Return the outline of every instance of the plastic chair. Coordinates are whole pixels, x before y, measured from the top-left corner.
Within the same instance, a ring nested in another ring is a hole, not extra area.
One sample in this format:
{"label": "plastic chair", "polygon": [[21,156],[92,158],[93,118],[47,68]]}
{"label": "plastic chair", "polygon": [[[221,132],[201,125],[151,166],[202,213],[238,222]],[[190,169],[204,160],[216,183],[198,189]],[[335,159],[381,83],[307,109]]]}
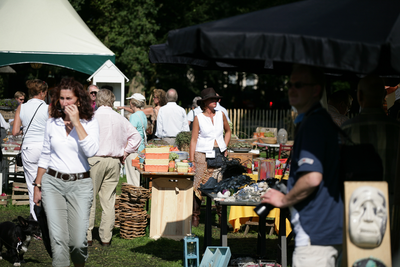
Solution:
{"label": "plastic chair", "polygon": [[293,147],[293,145],[290,145],[280,144],[279,149],[278,159],[280,159],[284,157],[286,158],[289,157],[290,154]]}

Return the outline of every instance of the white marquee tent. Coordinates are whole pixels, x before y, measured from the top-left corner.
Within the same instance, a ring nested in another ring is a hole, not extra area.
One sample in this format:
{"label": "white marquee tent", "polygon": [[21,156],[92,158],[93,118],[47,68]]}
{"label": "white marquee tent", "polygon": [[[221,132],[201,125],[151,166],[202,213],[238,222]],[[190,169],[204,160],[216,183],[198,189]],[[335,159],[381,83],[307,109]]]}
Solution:
{"label": "white marquee tent", "polygon": [[115,54],[105,46],[93,33],[79,16],[71,5],[67,0],[0,0],[0,67],[8,65],[37,62],[69,68],[84,73],[91,75],[108,60],[110,60],[115,63]]}

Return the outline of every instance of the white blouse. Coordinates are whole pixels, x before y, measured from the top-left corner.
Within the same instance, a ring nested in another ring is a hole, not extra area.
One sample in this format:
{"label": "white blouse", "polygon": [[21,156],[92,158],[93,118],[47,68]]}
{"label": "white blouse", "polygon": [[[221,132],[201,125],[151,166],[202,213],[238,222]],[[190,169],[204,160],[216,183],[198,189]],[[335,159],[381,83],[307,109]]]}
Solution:
{"label": "white blouse", "polygon": [[197,116],[199,123],[199,133],[195,151],[204,153],[211,152],[214,146],[214,141],[216,140],[221,152],[224,152],[227,148],[223,136],[224,127],[223,120],[223,113],[220,111],[216,111],[215,115],[212,122],[211,118],[206,116],[202,113],[198,114]]}
{"label": "white blouse", "polygon": [[75,127],[71,131],[69,135],[67,135],[64,122],[62,118],[50,118],[47,122],[44,138],[43,149],[39,161],[38,166],[45,169],[49,168],[66,173],[79,173],[89,171],[90,167],[87,158],[95,156],[99,148],[99,126],[98,122],[94,117],[91,121],[80,120],[81,123],[88,135],[85,139],[79,140]]}
{"label": "white blouse", "polygon": [[[48,109],[48,105],[44,101],[39,99],[33,98],[28,101],[28,102],[21,105],[20,113],[20,117],[23,128],[23,131],[25,135],[24,140],[24,145],[31,143],[43,143],[44,135],[47,119],[49,118]],[[31,120],[32,120],[28,130],[27,128]],[[38,108],[41,103],[43,103],[39,109]],[[36,113],[35,117],[32,119],[33,115]]]}

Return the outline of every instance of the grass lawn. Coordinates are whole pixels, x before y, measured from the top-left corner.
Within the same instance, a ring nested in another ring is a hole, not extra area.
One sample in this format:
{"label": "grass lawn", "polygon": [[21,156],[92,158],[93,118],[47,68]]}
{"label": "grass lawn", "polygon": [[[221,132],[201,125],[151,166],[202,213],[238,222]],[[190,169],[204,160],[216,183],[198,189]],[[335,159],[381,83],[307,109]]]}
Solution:
{"label": "grass lawn", "polygon": [[[114,228],[111,247],[102,247],[98,240],[98,227],[100,223],[101,209],[99,202],[97,202],[96,221],[93,236],[93,246],[89,248],[89,257],[86,266],[157,266],[164,267],[183,266],[183,241],[176,241],[162,238],[155,240],[149,238],[149,227],[147,227],[146,236],[137,238],[131,240],[121,239],[118,228]],[[255,256],[257,243],[257,228],[253,227],[246,236],[243,234],[244,228],[236,233],[228,232],[228,243],[232,254],[232,258],[248,256]],[[47,266],[51,266],[52,260],[48,255],[42,242],[33,239],[28,250],[24,257],[26,262],[23,266],[27,267],[34,266],[38,267]],[[0,206],[0,222],[11,221],[20,216],[25,218],[29,216],[29,206],[14,206],[9,203],[8,206]],[[273,260],[280,262],[280,258],[278,246],[278,240],[276,235],[267,236],[267,258]],[[200,254],[203,246],[204,228],[204,220],[205,210],[202,210],[200,224],[198,228],[192,227],[193,233],[199,237],[200,243]],[[217,215],[212,229],[213,241],[213,245],[218,246],[220,230],[216,222]],[[4,259],[0,261],[0,266],[12,266],[11,263]],[[117,192],[118,196],[121,192],[121,184],[127,180],[121,177]],[[288,248],[288,262],[291,266],[292,247]],[[6,249],[3,248],[3,256]]]}

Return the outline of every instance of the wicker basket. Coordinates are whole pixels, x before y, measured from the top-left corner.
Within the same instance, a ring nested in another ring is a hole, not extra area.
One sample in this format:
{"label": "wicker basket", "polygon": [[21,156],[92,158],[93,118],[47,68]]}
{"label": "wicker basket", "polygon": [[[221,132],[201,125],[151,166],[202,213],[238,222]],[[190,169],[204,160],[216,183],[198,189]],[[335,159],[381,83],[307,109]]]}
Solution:
{"label": "wicker basket", "polygon": [[276,144],[277,142],[277,138],[275,137],[262,137],[264,138],[260,138],[264,143],[269,144]]}
{"label": "wicker basket", "polygon": [[132,239],[136,237],[144,236],[148,221],[148,215],[144,208],[145,205],[150,196],[150,191],[142,187],[137,187],[123,182],[121,190],[121,196],[119,197],[118,208],[118,212],[116,212],[116,220],[120,228],[120,236],[125,239]]}

